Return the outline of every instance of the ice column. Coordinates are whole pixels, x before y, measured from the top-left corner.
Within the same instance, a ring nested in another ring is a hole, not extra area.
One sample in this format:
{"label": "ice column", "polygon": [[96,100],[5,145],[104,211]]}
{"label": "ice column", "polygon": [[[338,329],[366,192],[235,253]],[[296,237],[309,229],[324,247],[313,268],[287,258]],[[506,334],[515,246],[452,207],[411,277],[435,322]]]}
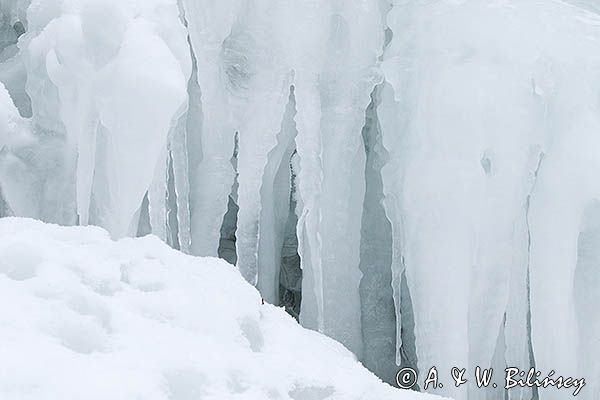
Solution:
{"label": "ice column", "polygon": [[334,2],[329,9],[324,8],[325,36],[323,54],[317,69],[313,71],[301,64],[297,68],[298,150],[300,161],[299,187],[304,207],[299,223],[299,236],[304,272],[308,278],[303,285],[303,307],[300,320],[306,325],[318,329],[342,342],[360,357],[362,353],[359,286],[361,275],[359,267],[361,218],[365,189],[364,177],[365,155],[361,133],[364,125],[365,111],[370,102],[370,95],[378,79],[375,67],[383,45],[383,33],[377,1],[368,1],[361,4]]}
{"label": "ice column", "polygon": [[206,256],[216,256],[219,242],[219,232],[226,209],[228,196],[233,183],[234,173],[230,160],[233,150],[235,128],[232,115],[231,94],[239,83],[236,71],[244,72],[244,55],[238,54],[242,58],[231,60],[237,53],[226,45],[232,33],[234,24],[242,10],[242,1],[228,0],[210,0],[204,1],[182,0],[185,16],[188,26],[189,37],[196,65],[196,75],[192,82],[191,100],[190,109],[194,111],[192,124],[188,123],[187,133],[189,146],[190,176],[191,250],[192,254]]}
{"label": "ice column", "polygon": [[[528,73],[527,56],[532,49],[526,46],[516,47],[526,19],[523,13],[516,24],[511,11],[479,2],[421,4],[410,2],[396,5],[388,16],[388,24],[393,32],[393,39],[386,51],[383,67],[387,83],[383,87],[379,112],[383,133],[383,143],[389,154],[389,161],[382,171],[386,210],[391,221],[394,239],[392,268],[397,312],[401,309],[400,280],[404,267],[413,303],[419,368],[424,372],[435,365],[439,371],[449,371],[454,366],[464,365],[468,369],[504,365],[505,351],[528,353],[523,343],[508,343],[510,350],[505,350],[504,327],[511,289],[518,297],[520,307],[526,307],[522,285],[511,288],[511,276],[525,277],[527,243],[524,211],[527,193],[538,156],[536,149],[537,100]],[[458,399],[477,398],[481,393],[467,385],[457,388],[447,384],[438,392]],[[510,321],[525,324],[525,311],[512,307]],[[504,26],[513,23],[500,42],[495,40],[494,27]],[[397,346],[401,345],[399,324]]]}
{"label": "ice column", "polygon": [[[134,220],[143,198],[153,179],[156,164],[166,151],[167,134],[187,106],[186,82],[191,69],[185,31],[178,18],[179,11],[175,2],[158,4],[154,2],[139,4],[89,0],[89,1],[51,4],[34,1],[28,12],[29,30],[20,43],[28,75],[27,91],[32,101],[36,135],[61,138],[62,143],[52,143],[53,150],[62,154],[60,164],[65,173],[49,176],[45,186],[52,187],[57,199],[44,198],[43,205],[55,203],[62,206],[64,216],[40,215],[43,219],[66,223],[76,223],[75,212],[68,207],[75,202],[80,224],[94,223],[106,227],[115,238],[135,233],[138,222]],[[106,35],[105,24],[108,20],[114,28]]]}

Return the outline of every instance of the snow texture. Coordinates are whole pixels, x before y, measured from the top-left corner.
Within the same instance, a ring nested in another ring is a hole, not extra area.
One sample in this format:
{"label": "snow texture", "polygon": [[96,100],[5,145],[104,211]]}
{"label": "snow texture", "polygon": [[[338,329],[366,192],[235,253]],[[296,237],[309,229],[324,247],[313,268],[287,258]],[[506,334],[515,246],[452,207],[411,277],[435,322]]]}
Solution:
{"label": "snow texture", "polygon": [[168,400],[205,399],[308,400],[321,399],[426,400],[434,397],[393,388],[381,382],[357,362],[353,354],[332,339],[301,327],[281,309],[261,302],[260,294],[245,281],[234,267],[217,258],[196,258],[173,250],[154,236],[113,242],[105,230],[92,227],[61,227],[27,219],[5,218],[0,221],[0,287],[4,304],[0,309],[0,396],[3,400],[78,399],[127,399]]}

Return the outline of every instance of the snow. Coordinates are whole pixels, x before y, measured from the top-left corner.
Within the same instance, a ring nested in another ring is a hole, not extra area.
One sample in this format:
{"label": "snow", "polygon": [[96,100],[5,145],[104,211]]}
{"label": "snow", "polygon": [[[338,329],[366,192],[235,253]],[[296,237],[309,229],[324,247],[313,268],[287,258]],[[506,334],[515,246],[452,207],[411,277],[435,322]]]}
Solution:
{"label": "snow", "polygon": [[298,400],[321,399],[424,399],[433,397],[391,388],[364,369],[342,345],[320,334],[302,328],[282,310],[269,304],[262,305],[259,293],[243,279],[235,268],[221,260],[188,256],[170,248],[154,236],[113,241],[103,229],[92,227],[61,227],[27,219],[5,218],[0,221],[0,288],[3,305],[0,309],[0,396],[3,400],[52,399],[169,399],[174,400],[197,399],[289,399]]}

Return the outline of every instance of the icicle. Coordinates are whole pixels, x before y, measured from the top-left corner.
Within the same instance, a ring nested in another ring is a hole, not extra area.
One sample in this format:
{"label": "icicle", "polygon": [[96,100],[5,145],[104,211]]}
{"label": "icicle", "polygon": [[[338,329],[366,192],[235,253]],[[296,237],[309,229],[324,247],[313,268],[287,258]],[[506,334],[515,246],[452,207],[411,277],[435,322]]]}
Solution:
{"label": "icicle", "polygon": [[[580,274],[585,272],[594,256],[586,251],[595,233],[596,202],[600,197],[600,186],[597,175],[600,165],[597,149],[600,144],[597,134],[600,130],[600,103],[597,93],[598,86],[591,87],[589,82],[597,82],[597,69],[600,65],[600,56],[593,50],[595,43],[582,40],[577,47],[563,48],[551,57],[566,57],[560,69],[552,68],[536,80],[537,91],[544,100],[548,111],[545,115],[549,138],[531,197],[529,220],[531,239],[530,257],[531,297],[531,334],[537,369],[543,371],[556,370],[560,364],[560,375],[583,377],[591,373],[586,369],[592,349],[584,346],[589,342],[589,333],[595,329],[595,314],[582,318],[577,302],[586,296],[589,290],[582,286]],[[540,400],[556,399],[560,400],[572,397],[572,392],[539,389]],[[597,397],[598,391],[590,390],[586,387],[578,397],[591,400]],[[576,29],[572,20],[560,28],[571,32]],[[591,273],[586,279],[590,282],[596,278]],[[599,331],[595,330],[596,342]]]}
{"label": "icicle", "polygon": [[[298,0],[30,0],[17,0],[0,4],[0,216],[11,214],[66,224],[94,224],[106,227],[114,238],[152,232],[184,252],[226,258],[275,305],[285,293],[295,298],[283,302],[303,324],[338,339],[384,379],[393,381],[394,363],[418,367],[422,375],[434,364],[441,372],[454,367],[532,367],[588,378],[589,386],[578,398],[596,400],[600,386],[591,383],[600,370],[595,355],[600,324],[589,305],[596,303],[600,187],[598,182],[600,114],[598,91],[600,16],[561,2],[528,1]],[[506,397],[515,400],[536,395],[528,388],[486,392],[470,384],[456,388],[446,382],[439,392],[459,400]],[[561,400],[571,392],[540,390],[540,400]],[[289,261],[291,277],[279,277],[281,264]],[[588,0],[569,0],[573,4],[597,10]],[[301,314],[297,315],[299,289],[302,293]]]}
{"label": "icicle", "polygon": [[[279,88],[268,89],[264,92],[251,97],[252,106],[248,113],[249,119],[240,126],[239,180],[238,203],[240,209],[238,215],[238,222],[236,235],[237,239],[236,245],[238,257],[238,265],[243,276],[250,282],[256,285],[258,281],[258,259],[259,219],[261,206],[260,189],[268,154],[275,146],[274,142],[278,128],[282,124],[287,95],[291,81],[287,81]],[[256,105],[260,109],[253,109]]]}
{"label": "icicle", "polygon": [[[316,328],[342,342],[360,357],[362,353],[362,336],[360,324],[360,309],[359,286],[361,275],[359,268],[360,224],[364,194],[364,170],[365,156],[361,135],[365,111],[370,101],[370,96],[377,79],[374,69],[379,52],[384,44],[377,2],[368,2],[361,7],[356,6],[344,7],[336,3],[322,9],[326,30],[322,32],[328,39],[317,48],[322,65],[311,77],[311,70],[303,65],[297,69],[298,139],[298,151],[300,159],[299,185],[304,209],[299,221],[299,247],[307,280],[303,286],[303,302],[301,320],[308,326]],[[318,75],[321,83],[311,82]]]}
{"label": "icicle", "polygon": [[177,213],[178,239],[180,250],[186,253],[190,252],[191,239],[190,222],[190,215],[189,196],[190,192],[189,181],[188,158],[187,139],[185,124],[187,120],[187,113],[185,117],[180,119],[174,129],[170,145],[173,167],[175,191],[177,203]]}
{"label": "icicle", "polygon": [[157,236],[164,241],[167,242],[167,203],[166,199],[168,191],[167,187],[168,173],[168,156],[166,150],[160,156],[156,166],[153,180],[148,191],[149,211],[149,219],[153,234]]}
{"label": "icicle", "polygon": [[[522,280],[526,277],[527,231],[524,208],[543,137],[538,133],[545,129],[558,143],[548,152],[531,198],[529,213],[531,241],[532,329],[536,366],[547,371],[561,365],[565,373],[575,376],[576,351],[559,343],[574,343],[576,334],[571,290],[582,203],[596,193],[587,171],[597,170],[597,159],[585,150],[593,147],[590,131],[598,131],[598,100],[583,82],[593,81],[592,76],[562,72],[576,70],[575,65],[597,65],[598,57],[592,57],[591,42],[582,41],[556,75],[554,59],[565,56],[560,35],[543,31],[540,42],[521,43],[522,32],[527,31],[529,18],[537,12],[534,4],[519,4],[515,13],[497,10],[478,2],[421,4],[415,2],[393,8],[388,21],[394,36],[382,65],[389,85],[384,86],[380,117],[390,161],[383,171],[386,209],[393,224],[394,250],[403,256],[392,260],[396,280],[405,264],[408,285],[413,299],[419,368],[428,370],[434,364],[442,371],[462,363],[470,367],[502,363],[496,336],[506,316],[507,329],[499,332],[512,336],[506,340],[507,360],[522,366],[530,365],[528,343],[513,336],[527,331],[522,328],[527,313],[526,290]],[[445,388],[438,392],[459,399],[468,397],[465,388]],[[494,28],[508,24],[512,24],[500,43],[495,42]],[[558,329],[546,332],[555,313],[564,316]],[[547,15],[558,15],[567,9],[556,3]],[[480,391],[471,385],[468,398],[480,398]],[[560,32],[574,32],[570,18]],[[539,112],[539,96],[546,98],[546,109]],[[539,65],[547,57],[549,68],[538,70]],[[544,122],[542,115],[551,115],[553,119]],[[582,110],[564,114],[560,110]],[[538,59],[528,57],[539,53]]]}
{"label": "icicle", "polygon": [[277,145],[268,153],[268,159],[263,176],[260,194],[261,198],[261,208],[259,228],[258,259],[258,287],[264,299],[270,303],[279,304],[279,292],[280,280],[279,275],[286,224],[288,220],[290,207],[291,179],[290,160],[295,148],[294,139],[297,133],[294,118],[296,112],[295,107],[294,90],[293,85],[290,89],[289,100],[285,112],[281,129],[277,137]]}
{"label": "icicle", "polygon": [[189,82],[191,114],[187,129],[190,173],[191,254],[216,257],[219,241],[219,230],[226,210],[228,197],[233,182],[234,174],[230,161],[233,151],[234,125],[232,121],[229,90],[226,84],[228,78],[223,68],[223,43],[230,33],[238,12],[238,0],[213,0],[200,2],[195,0],[183,0],[191,45],[196,63],[196,78]]}
{"label": "icicle", "polygon": [[381,134],[376,110],[379,100],[378,87],[372,93],[372,101],[367,110],[363,137],[366,154],[365,183],[366,183],[361,230],[360,259],[360,268],[363,275],[360,286],[362,334],[364,343],[364,365],[388,383],[394,384],[396,371],[395,359],[396,321],[391,280],[392,238],[391,225],[386,216],[383,206],[383,187],[381,175],[381,169],[385,162],[386,153],[381,144]]}
{"label": "icicle", "polygon": [[[414,89],[410,90],[414,80],[416,58],[414,54],[415,34],[413,26],[416,13],[414,4],[394,1],[394,7],[387,15],[386,22],[389,32],[392,32],[393,38],[386,49],[382,66],[386,81],[381,87],[380,91],[381,101],[377,111],[382,132],[382,144],[388,155],[387,163],[383,166],[381,171],[384,197],[383,202],[387,217],[391,224],[392,236],[392,260],[391,264],[393,297],[396,315],[396,364],[401,366],[402,360],[401,350],[402,346],[402,288],[401,283],[405,268],[403,254],[404,229],[403,225],[401,188],[403,187],[404,173],[404,162],[410,137],[408,130],[408,112]],[[393,60],[394,64],[400,63],[399,68],[389,67]]]}
{"label": "icicle", "polygon": [[175,180],[175,176],[173,164],[173,156],[171,151],[168,151],[167,161],[166,202],[165,207],[166,219],[165,217],[167,238],[166,243],[170,246],[177,250],[181,249],[179,238],[179,222],[178,199]]}
{"label": "icicle", "polygon": [[296,123],[299,134],[296,140],[298,155],[298,200],[297,207],[299,218],[297,226],[298,246],[298,253],[300,254],[303,272],[301,313],[300,320],[303,326],[323,332],[323,290],[321,252],[321,239],[319,233],[321,214],[319,206],[319,200],[322,182],[321,149],[321,141],[319,124],[320,112],[320,100],[316,83],[311,75],[306,81],[299,73],[296,82],[296,96],[297,110]]}
{"label": "icicle", "polygon": [[[162,5],[158,14],[156,4],[138,4],[90,0],[81,5],[74,3],[64,4],[63,15],[58,12],[60,8],[34,1],[28,12],[28,31],[19,43],[28,75],[26,89],[31,98],[36,132],[46,142],[45,157],[55,165],[52,171],[47,171],[41,186],[53,189],[41,193],[39,218],[69,224],[76,223],[76,213],[81,224],[97,223],[107,228],[116,237],[134,233],[137,227],[133,220],[152,179],[159,153],[165,146],[172,119],[177,119],[185,108],[185,81],[189,75],[190,63],[184,28],[179,22],[176,2]],[[113,29],[106,35],[105,21],[110,21]]]}
{"label": "icicle", "polygon": [[[509,295],[509,272],[515,268],[525,270],[524,261],[511,258],[514,248],[526,250],[526,243],[515,241],[514,227],[523,216],[522,208],[527,186],[527,165],[534,118],[531,112],[533,106],[530,83],[520,75],[525,68],[504,68],[504,62],[486,63],[484,58],[493,55],[501,61],[505,55],[502,48],[489,49],[476,42],[465,44],[465,38],[473,38],[472,32],[488,32],[484,26],[499,23],[503,14],[483,11],[480,4],[422,6],[410,4],[392,9],[388,21],[394,36],[386,54],[383,67],[389,84],[384,87],[381,115],[385,146],[390,154],[390,161],[383,170],[386,209],[393,224],[394,245],[393,280],[397,310],[401,309],[399,281],[404,266],[413,302],[419,368],[427,372],[434,364],[440,370],[448,370],[457,365],[489,367],[492,362]],[[457,388],[447,385],[438,392],[458,399],[467,398],[466,387]],[[471,48],[477,49],[468,59],[445,57]],[[433,32],[437,29],[453,31],[453,35],[441,37]],[[475,13],[482,18],[466,22],[468,13]],[[472,396],[478,396],[471,385]],[[440,70],[436,65],[448,65]],[[513,268],[514,261],[522,263]]]}
{"label": "icicle", "polygon": [[[229,75],[230,89],[234,97],[234,118],[239,127],[238,190],[238,201],[239,209],[236,235],[237,263],[243,276],[251,283],[256,285],[258,281],[258,241],[261,230],[260,223],[260,214],[263,207],[260,190],[268,159],[268,155],[277,144],[277,134],[281,128],[288,99],[292,76],[285,51],[287,46],[281,39],[277,25],[271,17],[283,5],[276,2],[270,2],[249,3],[242,18],[238,22],[225,44],[226,66]],[[267,230],[274,227],[266,226]]]}

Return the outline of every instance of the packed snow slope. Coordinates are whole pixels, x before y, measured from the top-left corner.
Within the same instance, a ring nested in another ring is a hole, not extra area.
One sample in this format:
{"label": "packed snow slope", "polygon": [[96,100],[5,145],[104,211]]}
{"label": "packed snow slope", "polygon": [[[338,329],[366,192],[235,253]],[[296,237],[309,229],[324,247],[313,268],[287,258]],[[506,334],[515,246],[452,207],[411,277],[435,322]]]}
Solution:
{"label": "packed snow slope", "polygon": [[234,267],[218,259],[192,257],[171,249],[154,236],[114,241],[100,228],[66,228],[26,219],[0,219],[0,291],[2,298],[0,315],[0,399],[5,400],[107,400],[167,400],[224,400],[228,399],[283,400],[348,399],[399,400],[426,399],[427,395],[398,390],[382,383],[358,363],[353,355],[340,344],[320,334],[302,328],[282,310],[269,304],[262,305],[259,293],[243,279]]}

